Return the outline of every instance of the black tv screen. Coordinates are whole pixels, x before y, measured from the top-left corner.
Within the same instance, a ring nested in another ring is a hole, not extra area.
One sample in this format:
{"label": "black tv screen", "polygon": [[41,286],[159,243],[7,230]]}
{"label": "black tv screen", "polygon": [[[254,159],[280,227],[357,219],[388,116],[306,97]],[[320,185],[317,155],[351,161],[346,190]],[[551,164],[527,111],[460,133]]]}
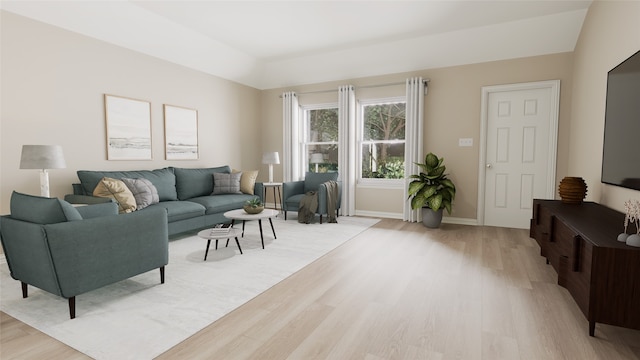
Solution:
{"label": "black tv screen", "polygon": [[608,72],[605,119],[602,171],[601,182],[632,189],[640,190],[640,50],[623,62]]}

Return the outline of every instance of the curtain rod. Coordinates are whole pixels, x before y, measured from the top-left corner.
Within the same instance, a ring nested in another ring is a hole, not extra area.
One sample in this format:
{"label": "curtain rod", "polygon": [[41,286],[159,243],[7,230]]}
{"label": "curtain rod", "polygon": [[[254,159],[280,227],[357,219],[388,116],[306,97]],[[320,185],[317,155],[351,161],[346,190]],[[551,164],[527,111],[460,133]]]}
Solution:
{"label": "curtain rod", "polygon": [[[407,83],[405,82],[396,82],[394,83],[388,83],[372,85],[354,86],[356,89],[361,88],[373,88],[390,86],[403,85]],[[322,90],[302,92],[295,92],[296,95],[319,94],[320,93],[336,92],[339,90],[337,89],[329,89],[325,90]],[[429,82],[430,82],[430,79],[422,79],[426,87]],[[282,98],[282,94],[278,97]]]}

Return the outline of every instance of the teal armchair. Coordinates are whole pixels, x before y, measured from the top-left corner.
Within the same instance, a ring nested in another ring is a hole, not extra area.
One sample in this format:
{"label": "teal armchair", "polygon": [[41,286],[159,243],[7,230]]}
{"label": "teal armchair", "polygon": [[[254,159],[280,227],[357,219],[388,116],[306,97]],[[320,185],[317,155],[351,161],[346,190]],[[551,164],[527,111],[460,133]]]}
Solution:
{"label": "teal armchair", "polygon": [[75,207],[63,200],[32,196],[13,192],[11,200],[11,215],[0,217],[0,237],[12,278],[21,282],[23,298],[28,296],[28,284],[69,300],[70,318],[75,318],[75,304],[76,296],[154,269],[160,269],[160,282],[164,284],[164,268],[168,261],[168,235],[166,210],[161,208],[119,215],[116,202]]}
{"label": "teal armchair", "polygon": [[338,186],[337,198],[335,210],[336,212],[336,217],[338,216],[341,202],[342,188],[341,182],[338,179],[338,173],[334,172],[326,173],[321,173],[307,172],[303,181],[283,182],[283,208],[285,220],[287,220],[287,211],[299,211],[300,203],[307,193],[313,191],[317,193],[317,200],[318,204],[316,212],[320,217],[320,223],[322,224],[323,215],[328,215],[328,203],[326,181],[336,181]]}

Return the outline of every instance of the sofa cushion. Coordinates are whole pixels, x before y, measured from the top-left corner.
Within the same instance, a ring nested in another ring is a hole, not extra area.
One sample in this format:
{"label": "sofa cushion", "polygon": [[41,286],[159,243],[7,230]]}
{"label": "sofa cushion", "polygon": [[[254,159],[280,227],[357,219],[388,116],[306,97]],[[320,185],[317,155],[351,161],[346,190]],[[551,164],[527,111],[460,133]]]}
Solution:
{"label": "sofa cushion", "polygon": [[11,217],[18,220],[39,224],[50,224],[83,219],[76,209],[66,201],[55,198],[42,197],[29,195],[13,191],[10,202],[10,207]]}
{"label": "sofa cushion", "polygon": [[242,174],[240,180],[240,191],[245,194],[254,195],[254,190],[257,177],[259,172],[258,170],[246,171],[240,171],[233,169],[232,173],[240,172]]}
{"label": "sofa cushion", "polygon": [[240,187],[240,180],[242,173],[234,173],[230,174],[222,173],[214,173],[213,178],[214,186],[211,195],[230,194],[241,194]]}
{"label": "sofa cushion", "polygon": [[317,191],[319,186],[323,183],[330,180],[337,181],[338,177],[338,173],[334,172],[325,173],[321,173],[307,172],[305,176],[304,183],[304,193],[311,191]]}
{"label": "sofa cushion", "polygon": [[105,177],[97,184],[94,190],[93,195],[97,197],[113,198],[118,203],[119,209],[119,213],[127,213],[135,211],[137,208],[135,197],[122,180]]}
{"label": "sofa cushion", "polygon": [[214,184],[212,174],[217,173],[230,173],[230,166],[219,166],[221,167],[209,168],[173,168],[176,179],[177,198],[180,200],[184,200],[196,197],[208,195],[212,193]]}
{"label": "sofa cushion", "polygon": [[93,191],[103,177],[108,177],[116,179],[129,178],[143,178],[149,180],[157,189],[160,201],[164,201],[177,200],[176,185],[176,177],[171,168],[162,168],[164,169],[148,170],[118,171],[94,171],[84,170],[76,171],[85,194],[89,195],[93,194]]}
{"label": "sofa cushion", "polygon": [[77,209],[72,205],[66,201],[65,200],[57,199],[58,200],[60,204],[67,221],[76,221],[81,220],[84,218],[83,217]]}
{"label": "sofa cushion", "polygon": [[166,209],[169,223],[176,221],[197,217],[204,216],[205,212],[205,207],[199,204],[189,201],[166,201],[155,204],[148,206],[144,211],[147,209],[157,208],[160,207]]}
{"label": "sofa cushion", "polygon": [[138,210],[142,209],[148,206],[159,202],[159,196],[156,187],[150,182],[152,181],[142,178],[135,179],[129,178],[123,178],[121,179],[131,192],[135,198],[136,206]]}
{"label": "sofa cushion", "polygon": [[241,209],[246,201],[257,197],[255,195],[239,194],[221,194],[223,195],[197,197],[191,199],[187,202],[193,202],[202,205],[206,210],[206,214],[222,213],[230,210]]}

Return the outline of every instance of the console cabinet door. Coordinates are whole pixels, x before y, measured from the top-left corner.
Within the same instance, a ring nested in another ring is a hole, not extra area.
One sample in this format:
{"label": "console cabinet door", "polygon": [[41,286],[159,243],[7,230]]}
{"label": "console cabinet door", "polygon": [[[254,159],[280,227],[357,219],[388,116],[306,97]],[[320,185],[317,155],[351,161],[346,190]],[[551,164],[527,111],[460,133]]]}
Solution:
{"label": "console cabinet door", "polygon": [[566,275],[566,280],[564,286],[570,293],[587,319],[589,319],[590,293],[590,287],[592,264],[593,246],[590,242],[585,240],[581,236],[577,235],[572,240],[572,252],[568,266],[568,271]]}

